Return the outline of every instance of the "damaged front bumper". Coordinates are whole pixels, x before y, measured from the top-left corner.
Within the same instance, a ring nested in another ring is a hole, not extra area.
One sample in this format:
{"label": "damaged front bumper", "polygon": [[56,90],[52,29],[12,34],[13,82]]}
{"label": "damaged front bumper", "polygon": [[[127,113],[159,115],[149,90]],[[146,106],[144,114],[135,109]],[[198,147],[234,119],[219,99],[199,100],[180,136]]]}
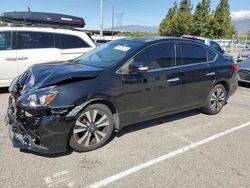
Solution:
{"label": "damaged front bumper", "polygon": [[50,113],[46,115],[32,115],[16,104],[16,100],[14,96],[10,96],[9,101],[9,106],[6,117],[6,121],[9,126],[10,137],[14,147],[17,148],[29,150],[40,153],[50,154],[61,153],[67,151],[69,135],[70,135],[75,121],[76,120],[74,116],[69,116],[60,114],[56,114]]}

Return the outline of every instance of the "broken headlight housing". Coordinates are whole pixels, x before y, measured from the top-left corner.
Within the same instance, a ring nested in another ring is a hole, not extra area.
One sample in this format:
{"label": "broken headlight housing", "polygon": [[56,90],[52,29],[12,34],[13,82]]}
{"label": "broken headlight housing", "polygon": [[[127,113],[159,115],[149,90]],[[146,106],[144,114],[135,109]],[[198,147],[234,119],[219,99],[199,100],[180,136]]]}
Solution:
{"label": "broken headlight housing", "polygon": [[49,105],[55,98],[58,94],[58,92],[53,90],[54,87],[50,87],[48,88],[44,88],[31,93],[27,93],[21,100],[23,105],[25,106],[36,107],[44,107]]}
{"label": "broken headlight housing", "polygon": [[42,95],[33,94],[29,95],[29,97],[27,99],[28,103],[29,101],[29,106],[35,107],[38,106],[47,106],[52,102],[55,97],[56,97],[57,93],[51,93]]}

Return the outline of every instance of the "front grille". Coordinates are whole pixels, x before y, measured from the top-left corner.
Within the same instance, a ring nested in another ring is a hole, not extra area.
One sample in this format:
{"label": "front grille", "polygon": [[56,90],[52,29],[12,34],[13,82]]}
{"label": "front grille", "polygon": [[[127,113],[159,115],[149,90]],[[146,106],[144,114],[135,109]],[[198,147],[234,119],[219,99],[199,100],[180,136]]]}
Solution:
{"label": "front grille", "polygon": [[239,72],[239,76],[241,80],[245,80],[250,81],[250,71],[246,70],[240,70]]}

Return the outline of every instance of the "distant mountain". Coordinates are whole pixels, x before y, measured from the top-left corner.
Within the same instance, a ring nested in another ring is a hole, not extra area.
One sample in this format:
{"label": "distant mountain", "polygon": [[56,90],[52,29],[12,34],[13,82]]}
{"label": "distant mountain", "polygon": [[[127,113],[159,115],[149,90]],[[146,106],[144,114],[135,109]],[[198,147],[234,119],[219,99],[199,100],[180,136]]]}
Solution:
{"label": "distant mountain", "polygon": [[158,32],[159,27],[157,26],[153,26],[137,25],[125,25],[127,26],[116,27],[113,29],[118,30],[119,30],[131,32]]}
{"label": "distant mountain", "polygon": [[243,35],[247,34],[250,30],[250,18],[246,18],[244,19],[240,19],[232,20],[232,22],[236,29],[238,33],[238,34]]}
{"label": "distant mountain", "polygon": [[[116,27],[113,29],[118,30],[119,30],[131,32],[158,32],[159,28],[159,26],[154,26],[136,25],[125,25],[127,26]],[[247,34],[250,30],[250,18],[248,17],[244,18],[238,19],[233,19],[232,22],[236,29],[238,33],[238,34],[243,35]]]}

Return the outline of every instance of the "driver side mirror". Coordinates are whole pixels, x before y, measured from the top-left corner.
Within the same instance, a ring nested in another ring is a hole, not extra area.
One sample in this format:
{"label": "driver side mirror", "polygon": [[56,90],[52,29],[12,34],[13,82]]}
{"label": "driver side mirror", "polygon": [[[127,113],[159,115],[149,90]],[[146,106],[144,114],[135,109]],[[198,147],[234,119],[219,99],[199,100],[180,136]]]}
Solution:
{"label": "driver side mirror", "polygon": [[140,72],[147,72],[148,71],[148,67],[145,63],[141,62],[135,62],[136,63],[132,63],[130,66],[129,64],[129,73]]}

